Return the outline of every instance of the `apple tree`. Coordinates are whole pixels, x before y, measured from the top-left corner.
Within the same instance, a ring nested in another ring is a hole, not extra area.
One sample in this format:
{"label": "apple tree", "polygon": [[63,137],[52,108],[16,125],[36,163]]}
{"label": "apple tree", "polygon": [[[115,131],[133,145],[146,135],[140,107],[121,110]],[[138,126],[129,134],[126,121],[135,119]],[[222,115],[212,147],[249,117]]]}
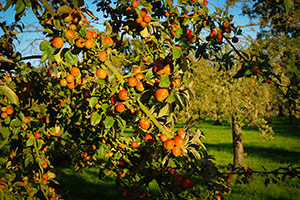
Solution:
{"label": "apple tree", "polygon": [[[18,0],[8,1],[1,8],[4,15],[10,7],[15,9],[15,22],[11,25],[5,22],[1,24],[3,34],[0,39],[1,47],[1,80],[0,84],[1,96],[0,191],[0,199],[48,199],[53,200],[63,198],[57,191],[56,171],[62,157],[72,163],[76,171],[86,167],[95,167],[99,169],[99,177],[113,176],[122,195],[129,198],[152,199],[157,195],[161,199],[198,199],[218,197],[222,194],[230,191],[226,181],[208,156],[201,141],[202,133],[193,127],[195,120],[189,114],[193,92],[189,81],[192,74],[192,60],[210,56],[215,59],[214,53],[221,52],[223,42],[228,40],[222,33],[228,32],[239,33],[228,17],[223,15],[221,10],[216,7],[213,13],[209,12],[207,0],[161,1],[154,0],[128,1],[115,1],[105,0],[94,2],[108,20],[102,20],[107,29],[103,32],[97,30],[93,23],[100,21],[82,0],[66,0],[45,1]],[[15,50],[14,43],[23,27],[22,18],[27,12],[33,12],[42,27],[45,38],[39,45],[42,55],[30,57],[40,59],[42,67],[36,68]],[[176,113],[180,111],[188,116],[183,129],[173,129],[177,119]],[[154,181],[158,186],[160,193],[154,195],[149,186]],[[240,58],[250,63],[242,70],[251,70],[253,61],[248,58]],[[263,70],[266,60],[260,59],[256,62]],[[211,32],[207,42],[202,36]],[[241,77],[248,74],[238,71],[237,76]],[[126,133],[128,128],[134,129],[132,134]],[[224,70],[231,68],[227,64]],[[224,58],[229,56],[220,54]]]}

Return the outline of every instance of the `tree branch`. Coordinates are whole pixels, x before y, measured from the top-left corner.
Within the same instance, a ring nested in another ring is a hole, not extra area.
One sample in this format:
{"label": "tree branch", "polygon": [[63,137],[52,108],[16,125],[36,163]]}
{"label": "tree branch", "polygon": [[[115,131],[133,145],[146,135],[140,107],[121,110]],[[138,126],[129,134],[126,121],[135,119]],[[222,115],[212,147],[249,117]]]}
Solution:
{"label": "tree branch", "polygon": [[40,0],[46,9],[53,15],[55,14],[55,12],[53,8],[47,1],[48,0]]}
{"label": "tree branch", "polygon": [[40,55],[33,55],[31,56],[27,56],[22,58],[21,60],[25,60],[34,59],[41,59],[42,56]]}

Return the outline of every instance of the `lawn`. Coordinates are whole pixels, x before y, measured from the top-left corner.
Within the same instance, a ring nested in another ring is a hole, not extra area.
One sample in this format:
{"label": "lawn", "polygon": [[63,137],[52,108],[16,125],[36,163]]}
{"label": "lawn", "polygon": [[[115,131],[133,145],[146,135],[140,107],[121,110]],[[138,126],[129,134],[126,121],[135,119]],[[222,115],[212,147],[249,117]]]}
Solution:
{"label": "lawn", "polygon": [[[257,130],[253,130],[247,129],[243,130],[244,136],[244,140],[245,160],[247,165],[256,171],[262,171],[264,167],[269,171],[282,167],[287,167],[290,163],[294,166],[300,166],[300,121],[294,121],[294,125],[288,125],[288,118],[276,118],[273,120],[275,133],[273,141],[265,141],[261,139]],[[59,174],[58,178],[61,184],[61,191],[64,193],[65,199],[75,200],[86,199],[97,199],[101,200],[110,199],[122,199],[119,195],[112,179],[108,178],[103,181],[98,180],[97,169],[85,169],[78,173],[74,173],[70,168],[63,168]],[[280,199],[300,199],[300,179],[287,179],[283,182],[275,184],[271,183],[265,188],[264,183],[265,177],[255,173],[250,179],[249,184],[235,185],[235,177],[231,178],[232,193],[225,196],[225,199],[255,199],[259,200]],[[203,122],[197,125],[205,134],[206,138],[203,142],[207,148],[208,153],[214,156],[216,165],[224,171],[228,164],[232,162],[233,157],[232,152],[232,142],[231,130],[229,126],[214,126],[212,122]]]}

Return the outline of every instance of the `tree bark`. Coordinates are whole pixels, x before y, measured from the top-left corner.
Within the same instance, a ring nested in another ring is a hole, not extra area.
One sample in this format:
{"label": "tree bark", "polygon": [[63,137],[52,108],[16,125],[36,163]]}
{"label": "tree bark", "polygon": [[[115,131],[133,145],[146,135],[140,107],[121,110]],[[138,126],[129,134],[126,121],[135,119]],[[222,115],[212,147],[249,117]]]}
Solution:
{"label": "tree bark", "polygon": [[284,116],[283,111],[283,107],[280,103],[278,106],[279,110],[278,116],[281,117],[283,117]]}
{"label": "tree bark", "polygon": [[245,166],[244,159],[244,151],[242,141],[242,130],[240,125],[238,121],[233,116],[232,118],[232,128],[233,146],[233,152],[234,156],[233,161],[234,166],[237,167]]}

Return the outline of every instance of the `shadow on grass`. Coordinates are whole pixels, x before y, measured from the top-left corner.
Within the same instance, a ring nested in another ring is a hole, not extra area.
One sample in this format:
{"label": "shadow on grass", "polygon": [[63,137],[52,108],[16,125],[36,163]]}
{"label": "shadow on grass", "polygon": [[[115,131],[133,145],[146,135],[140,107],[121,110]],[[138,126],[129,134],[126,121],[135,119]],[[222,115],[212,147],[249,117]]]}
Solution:
{"label": "shadow on grass", "polygon": [[60,184],[59,192],[63,194],[63,198],[66,200],[81,200],[85,199],[102,200],[116,200],[120,199],[119,193],[113,180],[114,179],[107,179],[103,181],[98,181],[92,180],[88,177],[98,177],[97,173],[93,171],[88,171],[86,176],[81,174],[79,172],[75,172],[71,171],[71,173],[59,170],[57,178]]}
{"label": "shadow on grass", "polygon": [[287,137],[291,137],[300,138],[300,119],[293,119],[293,123],[291,124],[289,124],[289,120],[288,117],[275,117],[273,120],[273,128],[275,132],[275,136],[276,134]]}
{"label": "shadow on grass", "polygon": [[[284,150],[285,149],[276,148],[272,147],[268,147],[250,146],[246,144],[244,144],[244,152],[247,153],[249,157],[256,158],[261,158],[265,160],[271,160],[275,162],[284,163],[294,163],[292,164],[300,163],[300,152]],[[220,144],[205,144],[206,147],[209,153],[210,149],[211,150],[229,152],[227,153],[231,153],[233,152],[233,148],[231,143],[224,143]]]}

